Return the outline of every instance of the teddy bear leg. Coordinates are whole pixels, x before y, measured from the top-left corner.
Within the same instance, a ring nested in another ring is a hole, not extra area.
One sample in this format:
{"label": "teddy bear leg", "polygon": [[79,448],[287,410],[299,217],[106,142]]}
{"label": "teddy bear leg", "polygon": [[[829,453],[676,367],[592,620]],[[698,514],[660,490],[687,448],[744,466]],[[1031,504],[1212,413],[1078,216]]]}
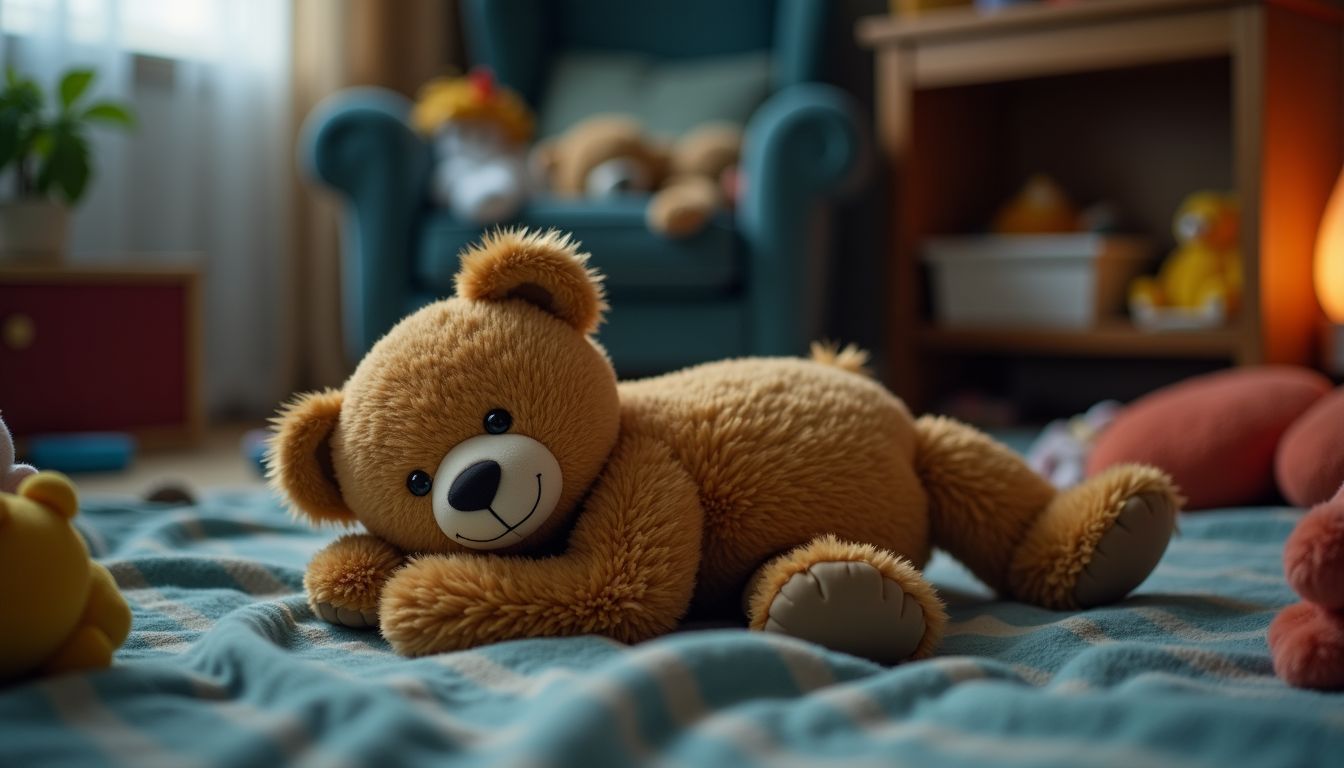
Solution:
{"label": "teddy bear leg", "polygon": [[1143,581],[1163,554],[1172,532],[1179,501],[1168,477],[1154,469],[1135,466],[1119,467],[1060,494],[1016,453],[973,428],[943,417],[923,417],[917,421],[916,469],[929,496],[932,543],[958,558],[981,580],[1003,594],[1051,608],[1063,609],[1091,606],[1119,599]]}
{"label": "teddy bear leg", "polygon": [[1055,609],[1084,608],[1120,600],[1146,579],[1163,555],[1173,532],[1181,501],[1168,477],[1155,468],[1122,464],[1056,496],[1039,516],[1013,554],[1008,576],[1008,591],[1018,599]]}
{"label": "teddy bear leg", "polygon": [[379,601],[383,586],[404,561],[402,553],[385,541],[368,534],[352,534],[341,537],[315,555],[305,572],[304,583],[310,605],[318,616],[329,623],[354,628],[377,627]]}
{"label": "teddy bear leg", "polygon": [[756,572],[746,593],[749,624],[753,629],[790,635],[836,650],[888,664],[930,656],[937,645],[948,617],[934,589],[910,562],[870,545],[848,543],[825,535],[767,563]]}

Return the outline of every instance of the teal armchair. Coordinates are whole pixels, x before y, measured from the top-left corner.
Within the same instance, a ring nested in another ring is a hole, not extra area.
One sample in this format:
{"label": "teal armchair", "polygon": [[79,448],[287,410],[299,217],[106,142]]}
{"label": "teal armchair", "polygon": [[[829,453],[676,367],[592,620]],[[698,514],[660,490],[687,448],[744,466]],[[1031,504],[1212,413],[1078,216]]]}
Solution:
{"label": "teal armchair", "polygon": [[[703,232],[682,240],[667,239],[647,231],[642,199],[583,201],[535,198],[513,223],[573,232],[606,277],[611,312],[599,335],[622,376],[649,374],[720,357],[800,354],[816,332],[811,318],[820,317],[820,250],[824,248],[827,201],[855,187],[866,145],[852,102],[843,92],[819,82],[827,3],[823,0],[647,0],[462,0],[465,35],[474,63],[489,66],[501,82],[520,92],[537,111],[542,135],[558,132],[582,115],[579,106],[607,112],[614,106],[639,114],[654,132],[681,130],[705,119],[742,117],[746,128],[740,171],[746,188],[735,211],[720,213]],[[452,291],[460,250],[479,236],[482,229],[430,204],[426,190],[432,161],[429,146],[408,127],[409,101],[379,89],[353,89],[334,96],[313,112],[306,124],[299,149],[309,174],[342,194],[347,201],[343,255],[343,312],[347,353],[356,360],[404,314]]]}

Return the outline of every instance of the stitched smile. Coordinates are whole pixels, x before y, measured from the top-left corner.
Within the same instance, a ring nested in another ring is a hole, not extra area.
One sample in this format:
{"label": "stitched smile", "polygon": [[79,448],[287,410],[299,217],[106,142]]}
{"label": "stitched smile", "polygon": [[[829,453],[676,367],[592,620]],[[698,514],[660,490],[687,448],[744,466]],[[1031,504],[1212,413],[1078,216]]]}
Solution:
{"label": "stitched smile", "polygon": [[521,534],[517,534],[516,529],[520,527],[532,517],[538,507],[542,490],[541,480],[542,476],[539,472],[536,476],[537,482],[537,494],[532,507],[528,514],[516,524],[510,525],[505,521],[491,508],[487,508],[491,515],[506,528],[502,533],[492,538],[486,539],[476,539],[464,536],[459,533],[454,534],[456,538],[475,543],[488,543],[496,541],[512,532],[521,539],[525,537]]}

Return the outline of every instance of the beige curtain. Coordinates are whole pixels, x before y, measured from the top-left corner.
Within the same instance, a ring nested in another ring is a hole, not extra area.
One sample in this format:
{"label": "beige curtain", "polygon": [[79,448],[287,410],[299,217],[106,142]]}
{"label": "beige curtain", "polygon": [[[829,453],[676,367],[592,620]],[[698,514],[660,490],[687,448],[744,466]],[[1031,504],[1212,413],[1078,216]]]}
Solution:
{"label": "beige curtain", "polygon": [[[294,0],[293,87],[296,131],[310,110],[325,97],[347,86],[381,85],[413,98],[418,87],[431,77],[464,67],[456,3],[451,0]],[[294,248],[289,344],[294,368],[290,377],[296,390],[339,385],[350,370],[344,357],[340,329],[340,257],[339,218],[342,202],[334,195],[295,175]]]}

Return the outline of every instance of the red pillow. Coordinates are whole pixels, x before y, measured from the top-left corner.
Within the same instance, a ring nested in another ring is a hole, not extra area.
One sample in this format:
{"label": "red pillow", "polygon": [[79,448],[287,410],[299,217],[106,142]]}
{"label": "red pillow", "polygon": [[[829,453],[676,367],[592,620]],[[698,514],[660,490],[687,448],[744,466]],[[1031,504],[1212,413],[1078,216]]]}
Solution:
{"label": "red pillow", "polygon": [[1192,509],[1247,505],[1264,500],[1273,493],[1275,451],[1283,435],[1292,423],[1332,388],[1328,379],[1310,369],[1278,366],[1234,369],[1196,377],[1153,392],[1125,408],[1099,437],[1087,465],[1089,477],[1117,463],[1142,463],[1157,466],[1172,475]]}
{"label": "red pillow", "polygon": [[1275,469],[1279,487],[1285,497],[1296,506],[1310,507],[1330,499],[1344,483],[1344,386],[1317,401],[1288,428],[1278,449],[1275,462]]}

